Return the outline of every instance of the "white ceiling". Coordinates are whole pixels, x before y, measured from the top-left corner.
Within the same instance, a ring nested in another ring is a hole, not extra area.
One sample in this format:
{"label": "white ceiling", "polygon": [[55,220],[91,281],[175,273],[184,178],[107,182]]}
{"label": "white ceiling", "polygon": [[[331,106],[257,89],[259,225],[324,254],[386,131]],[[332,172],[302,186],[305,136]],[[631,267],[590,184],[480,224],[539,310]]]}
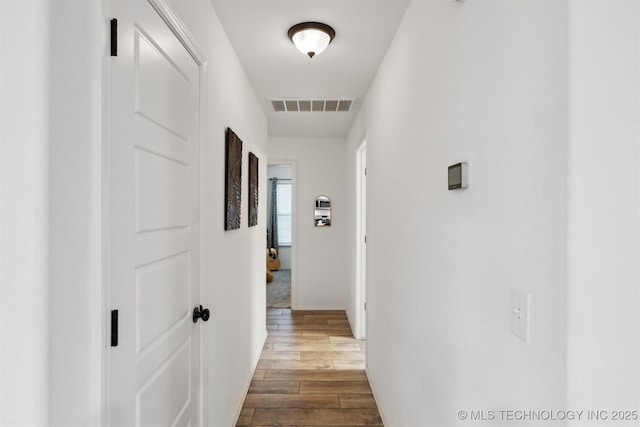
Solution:
{"label": "white ceiling", "polygon": [[[298,137],[303,136],[345,136],[348,131],[408,5],[409,0],[211,0],[214,7],[248,77],[262,103],[268,118],[270,136]],[[311,59],[299,52],[287,37],[287,30],[295,24],[308,21],[318,21],[333,26],[337,35],[325,52]],[[356,99],[350,112],[272,112],[266,100],[271,98],[338,99]]]}

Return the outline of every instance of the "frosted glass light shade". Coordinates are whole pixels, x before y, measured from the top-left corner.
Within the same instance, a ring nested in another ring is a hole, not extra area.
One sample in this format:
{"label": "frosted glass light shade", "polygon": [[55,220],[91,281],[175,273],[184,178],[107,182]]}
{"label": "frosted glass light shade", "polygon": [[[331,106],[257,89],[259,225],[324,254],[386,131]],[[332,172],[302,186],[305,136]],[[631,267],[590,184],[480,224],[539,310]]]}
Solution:
{"label": "frosted glass light shade", "polygon": [[329,26],[325,24],[313,22],[306,22],[294,26],[290,28],[288,33],[289,37],[300,52],[307,55],[311,58],[323,52],[335,36],[335,31]]}

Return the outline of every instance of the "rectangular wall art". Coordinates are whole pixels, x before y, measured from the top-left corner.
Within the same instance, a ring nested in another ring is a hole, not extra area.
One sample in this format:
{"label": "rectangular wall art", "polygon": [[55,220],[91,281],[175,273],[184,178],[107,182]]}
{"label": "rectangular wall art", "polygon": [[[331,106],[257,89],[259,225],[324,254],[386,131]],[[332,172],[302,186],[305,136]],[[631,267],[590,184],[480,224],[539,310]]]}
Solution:
{"label": "rectangular wall art", "polygon": [[249,227],[254,226],[258,224],[258,201],[259,197],[258,184],[258,168],[259,164],[258,157],[251,152],[249,154]]}
{"label": "rectangular wall art", "polygon": [[225,230],[230,230],[240,228],[241,220],[241,202],[242,162],[242,142],[238,136],[228,127],[225,134],[225,226]]}

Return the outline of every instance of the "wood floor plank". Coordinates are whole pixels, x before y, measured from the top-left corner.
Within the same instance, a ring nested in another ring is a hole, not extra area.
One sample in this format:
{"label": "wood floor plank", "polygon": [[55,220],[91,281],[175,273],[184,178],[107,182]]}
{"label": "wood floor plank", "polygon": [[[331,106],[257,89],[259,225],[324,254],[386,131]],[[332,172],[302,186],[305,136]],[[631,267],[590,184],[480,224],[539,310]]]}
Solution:
{"label": "wood floor plank", "polygon": [[267,370],[278,369],[305,370],[333,370],[333,364],[331,360],[315,360],[317,359],[309,360],[275,360],[261,359],[258,364],[258,369],[263,369]]}
{"label": "wood floor plank", "polygon": [[322,336],[328,338],[334,336],[343,336],[348,337],[353,339],[351,330],[302,330],[300,334],[304,337],[311,336]]}
{"label": "wood floor plank", "polygon": [[365,372],[361,370],[343,371],[328,370],[324,371],[300,370],[268,370],[265,375],[265,381],[275,380],[288,381],[368,381]]}
{"label": "wood floor plank", "polygon": [[[313,330],[336,331],[351,331],[350,326],[348,325],[333,325],[311,324],[282,324],[278,326],[278,330]],[[266,325],[272,327],[275,325]]]}
{"label": "wood floor plank", "polygon": [[304,343],[274,343],[272,347],[272,351],[351,351],[360,352],[362,348],[357,344],[349,344],[343,343],[339,344],[323,343],[308,342]]}
{"label": "wood floor plank", "polygon": [[270,331],[268,335],[267,339],[273,339],[279,337],[301,337],[302,335],[302,331],[291,331],[293,330],[285,331],[279,331],[275,330],[277,331]]}
{"label": "wood floor plank", "polygon": [[[334,394],[311,394],[307,395],[295,394],[248,394],[244,404],[244,408],[340,408],[340,403],[338,395]],[[355,408],[365,406],[352,406]]]}
{"label": "wood floor plank", "polygon": [[355,339],[352,335],[348,320],[344,311],[293,311],[286,309],[268,310],[267,319],[268,336],[239,418],[237,427],[281,426],[294,427],[337,427],[341,426],[382,427],[382,422],[364,370],[365,360],[364,341]]}
{"label": "wood floor plank", "polygon": [[294,325],[309,325],[313,324],[326,325],[331,324],[328,322],[341,322],[339,324],[343,325],[345,323],[349,323],[345,320],[331,320],[324,318],[315,318],[309,319],[305,316],[292,316],[294,317],[280,318],[267,318],[267,324],[278,324],[285,325],[289,324]]}
{"label": "wood floor plank", "polygon": [[340,407],[343,408],[377,408],[375,400],[372,394],[358,394],[346,393],[339,395]]}
{"label": "wood floor plank", "polygon": [[[364,359],[362,360],[333,360],[334,369],[339,370],[345,370],[362,369],[362,370],[366,369],[366,363]],[[361,352],[356,354],[362,354]]]}
{"label": "wood floor plank", "polygon": [[261,360],[300,360],[300,356],[301,352],[291,351],[263,351],[260,357]]}
{"label": "wood floor plank", "polygon": [[279,336],[275,337],[268,337],[266,341],[267,344],[271,344],[275,343],[279,344],[290,343],[298,344],[315,342],[316,343],[323,343],[330,344],[330,337],[318,336]]}
{"label": "wood floor plank", "polygon": [[291,380],[253,380],[250,386],[248,394],[295,394],[299,393],[299,381]]}
{"label": "wood floor plank", "polygon": [[314,426],[324,425],[325,426],[355,426],[360,425],[383,424],[377,409],[318,409],[296,408],[256,408],[253,417],[253,425],[276,426],[291,425]]}
{"label": "wood floor plank", "polygon": [[372,392],[370,387],[368,381],[300,381],[300,387],[299,392],[300,394],[309,393],[316,393],[320,394],[333,393],[350,393],[348,394],[360,393],[371,394]]}
{"label": "wood floor plank", "polygon": [[359,344],[364,340],[361,340],[357,339],[352,336],[330,336],[329,338],[331,343],[337,343],[335,344],[342,343],[354,343]]}
{"label": "wood floor plank", "polygon": [[303,315],[304,319],[316,319],[335,320],[348,320],[347,316],[344,314],[333,315],[323,314],[307,314]]}
{"label": "wood floor plank", "polygon": [[[350,327],[348,320],[346,318],[344,319],[328,319],[326,320],[326,324],[331,325],[338,325]],[[305,320],[306,322],[306,317]]]}
{"label": "wood floor plank", "polygon": [[253,416],[255,409],[251,408],[243,408],[238,419],[236,426],[239,427],[251,426]]}
{"label": "wood floor plank", "polygon": [[300,360],[316,359],[325,360],[360,360],[365,361],[365,353],[361,352],[347,351],[349,352],[341,351],[301,351],[300,354]]}

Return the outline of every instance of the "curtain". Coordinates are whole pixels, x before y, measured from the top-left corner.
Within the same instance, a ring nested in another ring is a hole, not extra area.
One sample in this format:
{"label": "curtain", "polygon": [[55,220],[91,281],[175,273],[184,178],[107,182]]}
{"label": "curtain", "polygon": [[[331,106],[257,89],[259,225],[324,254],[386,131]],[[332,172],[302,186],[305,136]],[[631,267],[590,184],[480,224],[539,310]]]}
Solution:
{"label": "curtain", "polygon": [[270,209],[268,218],[267,231],[267,248],[274,248],[278,249],[278,228],[277,205],[277,178],[270,179],[271,191]]}

